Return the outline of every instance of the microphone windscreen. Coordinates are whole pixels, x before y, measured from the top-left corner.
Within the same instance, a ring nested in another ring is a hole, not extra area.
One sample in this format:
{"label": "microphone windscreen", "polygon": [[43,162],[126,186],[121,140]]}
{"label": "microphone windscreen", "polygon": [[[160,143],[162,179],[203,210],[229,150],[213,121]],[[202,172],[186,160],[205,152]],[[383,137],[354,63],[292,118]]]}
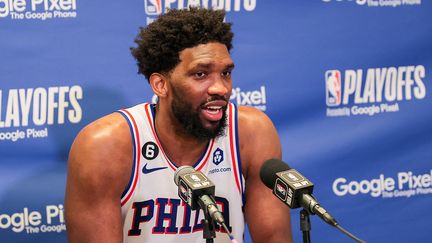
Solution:
{"label": "microphone windscreen", "polygon": [[177,186],[178,186],[179,179],[182,175],[191,173],[196,172],[194,168],[190,166],[182,166],[178,167],[174,175],[174,181]]}
{"label": "microphone windscreen", "polygon": [[280,160],[276,159],[271,159],[264,162],[260,170],[260,177],[263,183],[269,188],[273,190],[275,182],[277,178],[276,172],[277,173],[283,171],[290,170],[291,168],[284,162]]}

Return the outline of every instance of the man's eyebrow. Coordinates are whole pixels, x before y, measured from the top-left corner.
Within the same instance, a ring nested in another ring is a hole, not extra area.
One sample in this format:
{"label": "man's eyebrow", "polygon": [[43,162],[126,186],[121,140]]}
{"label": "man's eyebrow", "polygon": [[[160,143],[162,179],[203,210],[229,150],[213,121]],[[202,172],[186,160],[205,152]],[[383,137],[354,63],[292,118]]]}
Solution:
{"label": "man's eyebrow", "polygon": [[[199,68],[208,69],[213,67],[216,65],[213,63],[198,63],[192,66],[194,67],[191,68]],[[233,69],[235,65],[233,64],[235,63],[231,63],[226,65],[225,65],[224,69]]]}
{"label": "man's eyebrow", "polygon": [[193,68],[205,68],[205,69],[213,67],[215,65],[212,63],[198,63],[194,65]]}
{"label": "man's eyebrow", "polygon": [[226,69],[234,69],[235,66],[234,63],[233,63],[226,65]]}

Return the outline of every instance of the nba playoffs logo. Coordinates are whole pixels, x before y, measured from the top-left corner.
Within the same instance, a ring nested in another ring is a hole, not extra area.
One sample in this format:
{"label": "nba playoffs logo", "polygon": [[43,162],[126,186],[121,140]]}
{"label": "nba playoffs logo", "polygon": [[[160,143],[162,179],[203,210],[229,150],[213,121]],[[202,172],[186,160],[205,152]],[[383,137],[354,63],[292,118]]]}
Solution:
{"label": "nba playoffs logo", "polygon": [[337,106],[341,104],[341,75],[339,70],[328,70],[330,71],[326,71],[325,75],[326,83],[326,102],[328,106]]}
{"label": "nba playoffs logo", "polygon": [[145,0],[145,11],[147,15],[158,15],[162,13],[162,4],[161,0]]}
{"label": "nba playoffs logo", "polygon": [[400,102],[425,99],[427,91],[425,79],[427,71],[424,65],[410,65],[408,66],[374,67],[365,69],[329,70],[325,71],[326,111],[326,116],[331,117],[365,115],[372,116],[382,113],[392,113],[400,111]]}
{"label": "nba playoffs logo", "polygon": [[188,8],[189,6],[193,6],[208,9],[222,9],[228,12],[234,11],[239,12],[243,10],[250,12],[255,10],[257,0],[234,0],[236,1],[228,0],[211,0],[202,1],[196,0],[192,1],[178,0],[144,0],[145,9],[146,15],[153,15],[154,18],[156,15],[160,15],[168,9],[179,9]]}

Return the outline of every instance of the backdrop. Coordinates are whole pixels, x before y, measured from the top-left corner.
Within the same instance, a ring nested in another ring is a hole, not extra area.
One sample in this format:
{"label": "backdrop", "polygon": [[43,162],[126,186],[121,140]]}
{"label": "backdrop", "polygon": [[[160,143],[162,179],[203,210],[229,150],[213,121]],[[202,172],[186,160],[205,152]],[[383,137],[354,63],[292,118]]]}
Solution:
{"label": "backdrop", "polygon": [[[284,160],[315,183],[314,193],[322,205],[347,229],[368,242],[427,242],[431,239],[432,167],[432,104],[430,95],[432,76],[432,2],[417,0],[317,0],[313,1],[241,0],[139,0],[127,1],[101,0],[0,0],[0,242],[66,242],[63,208],[68,150],[78,131],[91,121],[124,107],[151,100],[153,96],[145,78],[137,74],[137,68],[129,50],[140,26],[146,26],[168,7],[181,8],[191,5],[222,8],[228,12],[226,20],[234,23],[235,40],[232,55],[236,63],[232,103],[255,106],[268,114],[276,125],[282,143]],[[311,242],[351,242],[349,238],[314,216],[312,220]],[[295,242],[301,242],[302,237],[299,227],[299,209],[292,211],[292,223]],[[245,242],[251,242],[247,234]]]}

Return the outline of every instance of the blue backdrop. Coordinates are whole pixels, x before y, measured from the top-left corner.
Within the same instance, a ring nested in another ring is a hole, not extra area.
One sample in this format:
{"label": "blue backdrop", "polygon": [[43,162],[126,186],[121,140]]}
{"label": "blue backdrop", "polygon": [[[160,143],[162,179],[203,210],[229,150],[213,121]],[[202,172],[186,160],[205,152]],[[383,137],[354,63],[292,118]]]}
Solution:
{"label": "blue backdrop", "polygon": [[[323,206],[332,213],[341,225],[368,242],[427,242],[431,239],[430,227],[432,195],[432,104],[430,94],[432,75],[432,2],[417,0],[317,0],[313,1],[239,0],[135,0],[131,1],[35,0],[0,0],[0,242],[66,242],[63,205],[68,150],[78,131],[91,121],[118,109],[151,100],[153,96],[145,78],[137,74],[135,62],[129,51],[139,27],[147,25],[168,7],[179,9],[194,3],[205,7],[216,6],[227,11],[227,21],[234,23],[235,40],[232,55],[236,63],[232,103],[255,106],[268,114],[275,123],[281,138],[284,160],[315,183],[314,193]],[[350,238],[312,216],[311,242],[350,242]],[[294,241],[302,242],[297,209],[292,211]]]}

